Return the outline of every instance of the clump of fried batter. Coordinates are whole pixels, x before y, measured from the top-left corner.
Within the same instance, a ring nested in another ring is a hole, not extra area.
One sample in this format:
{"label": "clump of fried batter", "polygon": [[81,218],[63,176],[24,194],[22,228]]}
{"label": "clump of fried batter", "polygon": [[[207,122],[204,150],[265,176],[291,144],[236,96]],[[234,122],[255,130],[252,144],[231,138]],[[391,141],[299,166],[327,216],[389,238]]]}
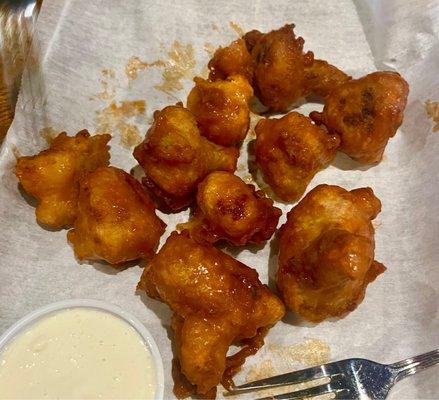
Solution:
{"label": "clump of fried batter", "polygon": [[154,123],[148,131],[145,140],[135,148],[133,155],[142,167],[146,175],[143,182],[161,203],[161,207],[175,212],[188,206],[193,201],[198,183],[209,173],[216,170],[223,170],[231,172],[235,171],[239,151],[235,148],[226,148],[215,144],[201,136],[195,119],[192,113],[180,105],[167,107],[154,113]]}
{"label": "clump of fried batter", "polygon": [[194,217],[187,224],[182,224],[181,228],[189,230],[192,238],[201,243],[214,243],[222,239],[236,246],[245,245],[251,243],[259,244],[269,239],[274,233],[282,210],[273,206],[273,201],[265,196],[264,192],[255,190],[254,186],[246,184],[241,178],[230,173],[221,171],[211,173],[198,185],[197,200],[197,206]]}
{"label": "clump of fried batter", "polygon": [[292,310],[307,320],[318,322],[328,318],[341,316],[355,309],[363,300],[367,285],[386,269],[383,265],[374,260],[374,230],[371,222],[381,210],[381,203],[370,188],[362,188],[349,191],[337,186],[319,185],[307,194],[302,201],[289,212],[286,224],[282,226],[280,237],[279,269],[277,275],[277,284],[286,305]]}
{"label": "clump of fried batter", "polygon": [[149,296],[160,300],[168,304],[174,312],[172,326],[175,333],[178,356],[182,373],[193,386],[198,394],[210,394],[221,381],[226,384],[231,382],[224,382],[225,378],[229,379],[228,368],[237,369],[237,364],[233,357],[226,357],[231,344],[248,339],[246,345],[251,347],[252,338],[262,344],[259,332],[275,324],[284,314],[284,305],[268,288],[259,281],[257,272],[210,245],[202,245],[195,242],[185,231],[180,234],[173,232],[159,252],[151,261],[146,268],[139,283],[138,288],[146,292]]}
{"label": "clump of fried batter", "polygon": [[113,265],[119,265],[131,260],[151,258],[165,229],[166,224],[156,215],[154,202],[146,195],[140,183],[123,170],[113,167],[102,167],[84,177],[81,181],[78,203],[78,215],[73,228],[68,233],[68,240],[72,243],[75,254],[79,260],[103,260]]}
{"label": "clump of fried batter", "polygon": [[304,88],[306,76],[305,69],[313,64],[313,52],[303,53],[304,41],[302,37],[296,37],[294,31],[294,24],[288,24],[281,28],[264,34],[258,31],[252,31],[247,33],[244,37],[248,48],[254,61],[254,81],[255,92],[263,104],[273,111],[285,111],[299,98],[304,95]]}
{"label": "clump of fried batter", "polygon": [[222,146],[235,146],[241,143],[244,139],[248,131],[250,120],[250,115],[249,102],[253,95],[253,90],[246,78],[240,75],[234,75],[222,80],[217,80],[213,82],[208,81],[201,78],[194,78],[195,86],[189,94],[187,101],[187,107],[194,115],[200,129],[201,134],[211,141]]}
{"label": "clump of fried batter", "polygon": [[87,130],[82,130],[73,137],[69,137],[65,132],[60,133],[51,143],[50,148],[34,156],[18,157],[15,173],[26,192],[37,199],[36,216],[38,222],[49,227],[58,228],[71,225],[75,220],[77,213],[77,201],[79,189],[79,181],[83,176],[99,167],[108,165],[110,156],[107,144],[111,138],[109,134],[90,136]]}
{"label": "clump of fried batter", "polygon": [[329,134],[322,128],[313,124],[309,118],[296,112],[291,112],[279,119],[263,119],[258,122],[255,129],[256,134],[255,153],[257,163],[263,174],[265,180],[279,198],[285,201],[293,201],[298,199],[304,192],[310,181],[317,172],[325,167],[333,160],[340,140],[336,134]]}
{"label": "clump of fried batter", "polygon": [[265,34],[255,30],[246,33],[244,37],[233,42],[228,46],[217,50],[208,65],[210,71],[209,80],[225,79],[233,75],[238,74],[245,76],[252,85],[263,104],[273,111],[285,111],[301,97],[314,95],[325,98],[337,86],[352,78],[336,67],[323,60],[315,60],[312,52],[303,53],[304,40],[300,37],[296,38],[294,31],[294,25],[291,24]]}
{"label": "clump of fried batter", "polygon": [[216,50],[213,57],[208,63],[208,67],[210,70],[209,79],[213,81],[218,79],[222,80],[234,75],[242,75],[251,83],[253,79],[253,60],[246,46],[245,40],[241,38],[236,40],[226,47],[221,47]]}
{"label": "clump of fried batter", "polygon": [[341,141],[340,149],[352,158],[362,163],[376,163],[380,162],[389,139],[394,136],[403,119],[403,113],[406,105],[409,88],[407,82],[396,72],[381,71],[372,73],[362,78],[348,81],[338,86],[327,96],[324,108],[322,113],[314,112],[309,115],[317,122],[325,125],[329,131],[340,135]]}

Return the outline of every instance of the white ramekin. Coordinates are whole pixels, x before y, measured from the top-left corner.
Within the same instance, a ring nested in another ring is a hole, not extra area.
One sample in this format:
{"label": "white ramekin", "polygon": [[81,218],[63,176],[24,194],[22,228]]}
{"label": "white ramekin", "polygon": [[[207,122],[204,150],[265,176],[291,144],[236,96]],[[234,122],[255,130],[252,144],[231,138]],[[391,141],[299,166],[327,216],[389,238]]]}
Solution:
{"label": "white ramekin", "polygon": [[156,379],[157,389],[155,395],[154,400],[163,400],[164,392],[164,376],[162,359],[157,346],[151,334],[137,318],[115,305],[98,300],[88,299],[70,299],[47,305],[30,313],[18,321],[3,333],[0,339],[0,353],[15,337],[19,336],[22,332],[41,319],[46,317],[51,314],[62,310],[74,308],[92,308],[112,314],[126,322],[134,328],[143,339],[153,358],[156,370]]}

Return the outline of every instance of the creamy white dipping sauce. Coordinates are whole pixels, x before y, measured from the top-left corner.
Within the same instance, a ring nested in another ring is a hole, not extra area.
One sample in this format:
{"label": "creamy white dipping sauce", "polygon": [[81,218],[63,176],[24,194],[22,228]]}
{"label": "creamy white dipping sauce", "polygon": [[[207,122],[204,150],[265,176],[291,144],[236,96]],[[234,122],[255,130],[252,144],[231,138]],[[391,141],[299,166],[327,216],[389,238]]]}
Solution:
{"label": "creamy white dipping sauce", "polygon": [[109,313],[89,308],[79,307],[56,312],[38,321],[9,343],[0,356],[0,399],[153,399],[156,389],[156,372],[153,358],[142,338],[135,329],[122,319]]}

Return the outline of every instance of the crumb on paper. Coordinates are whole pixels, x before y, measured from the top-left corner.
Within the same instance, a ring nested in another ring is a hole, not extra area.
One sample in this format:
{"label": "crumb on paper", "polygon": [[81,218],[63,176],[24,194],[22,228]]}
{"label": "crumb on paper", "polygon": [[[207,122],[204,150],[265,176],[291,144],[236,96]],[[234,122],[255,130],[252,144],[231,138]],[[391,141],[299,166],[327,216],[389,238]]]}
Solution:
{"label": "crumb on paper", "polygon": [[256,138],[256,133],[253,127],[253,129],[250,128],[248,134],[249,137],[252,138]]}
{"label": "crumb on paper", "polygon": [[138,127],[132,124],[122,122],[119,127],[120,135],[121,135],[120,140],[120,144],[124,147],[128,149],[138,145],[142,140]]}
{"label": "crumb on paper", "polygon": [[113,69],[103,69],[101,72],[101,77],[99,81],[101,86],[101,91],[97,94],[91,97],[90,96],[90,100],[111,100],[115,98],[116,92],[115,86],[114,82],[112,82],[115,78],[115,73]]}
{"label": "crumb on paper", "polygon": [[[291,370],[285,370],[278,368],[276,368],[271,359],[265,359],[250,367],[244,382],[248,383],[273,376],[279,375],[284,373],[291,372]],[[329,382],[329,378],[322,378],[309,382],[290,385],[286,385],[278,388],[260,389],[253,393],[259,397],[266,397],[275,396],[283,393],[287,393],[294,390],[295,391],[301,390]]]}
{"label": "crumb on paper", "polygon": [[101,110],[97,112],[97,121],[100,127],[103,127],[101,131],[106,131],[108,126],[112,126],[121,120],[127,118],[133,117],[139,115],[144,114],[146,109],[146,104],[144,100],[137,100],[133,101],[121,101],[119,105],[114,101],[108,106]]}
{"label": "crumb on paper", "polygon": [[20,151],[16,145],[12,145],[11,147],[11,151],[17,161],[22,155]]}
{"label": "crumb on paper", "polygon": [[240,163],[241,164],[238,164],[236,171],[241,172],[245,171],[246,168],[245,165],[244,165]]}
{"label": "crumb on paper", "polygon": [[115,77],[115,71],[113,69],[109,69],[109,68],[107,69],[103,69],[101,72],[104,77],[114,79]]}
{"label": "crumb on paper", "polygon": [[120,135],[120,144],[124,147],[129,149],[141,142],[141,136],[138,127],[129,120],[140,115],[144,115],[146,110],[146,104],[144,100],[136,100],[134,101],[123,101],[118,104],[114,101],[108,106],[101,110],[97,111],[96,121],[97,125],[96,133],[108,133],[112,134],[117,131]]}
{"label": "crumb on paper", "polygon": [[209,56],[212,57],[214,54],[216,50],[215,46],[211,43],[208,42],[204,44],[204,49]]}
{"label": "crumb on paper", "polygon": [[250,367],[250,368],[246,376],[246,382],[250,382],[266,378],[277,374],[272,362],[270,359],[266,359]]}
{"label": "crumb on paper", "polygon": [[434,122],[433,131],[434,132],[435,132],[439,131],[439,102],[429,100],[425,102],[425,107],[427,114],[429,117]]}
{"label": "crumb on paper", "polygon": [[60,132],[56,131],[53,127],[46,127],[39,130],[39,132],[40,136],[46,140],[47,144],[49,144],[50,145],[53,140],[59,133]]}
{"label": "crumb on paper", "polygon": [[167,52],[169,59],[162,74],[162,83],[155,86],[155,89],[167,93],[181,90],[183,87],[181,80],[185,78],[191,78],[193,74],[192,72],[196,64],[194,57],[194,50],[191,44],[184,45],[175,40],[171,47]]}
{"label": "crumb on paper", "polygon": [[218,31],[219,31],[219,29],[218,25],[217,25],[214,23],[212,23],[211,26],[213,30]]}
{"label": "crumb on paper", "polygon": [[372,223],[373,226],[375,230],[376,230],[382,226],[382,221],[373,220]]}
{"label": "crumb on paper", "polygon": [[243,177],[243,181],[248,184],[253,184],[254,182],[252,175],[248,174],[247,174]]}
{"label": "crumb on paper", "polygon": [[239,37],[244,36],[245,33],[241,26],[240,26],[236,23],[232,21],[230,21],[229,24],[232,29],[237,33]]}
{"label": "crumb on paper", "polygon": [[[266,358],[249,368],[246,378],[246,383],[285,373],[291,372],[304,368],[321,364],[326,363],[330,360],[330,349],[328,344],[318,339],[308,338],[305,342],[287,346],[275,344],[268,344],[267,348],[269,353],[269,358]],[[257,391],[259,397],[268,397],[293,391],[302,390],[314,386],[324,384],[329,382],[329,378],[325,377],[314,381],[285,386],[277,388],[264,389]]]}
{"label": "crumb on paper", "polygon": [[274,354],[274,356],[284,357],[293,363],[298,363],[304,367],[308,367],[326,363],[330,361],[330,346],[325,342],[318,339],[311,338],[304,341],[304,342],[288,346],[283,346],[275,344],[270,344],[267,349]]}
{"label": "crumb on paper", "polygon": [[128,61],[127,65],[125,67],[125,74],[129,80],[135,80],[138,76],[138,72],[146,69],[150,67],[166,67],[166,62],[162,60],[157,60],[150,62],[144,61],[140,59],[140,58],[136,56],[132,56]]}

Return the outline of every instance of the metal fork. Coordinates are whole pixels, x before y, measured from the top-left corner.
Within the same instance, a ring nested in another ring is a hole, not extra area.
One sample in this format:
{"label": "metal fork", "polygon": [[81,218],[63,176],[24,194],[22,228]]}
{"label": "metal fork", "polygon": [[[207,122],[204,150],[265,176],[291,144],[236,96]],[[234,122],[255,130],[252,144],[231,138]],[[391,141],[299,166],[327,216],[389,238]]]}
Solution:
{"label": "metal fork", "polygon": [[282,394],[261,398],[257,400],[288,399],[308,398],[325,394],[333,394],[335,399],[370,399],[374,400],[385,399],[393,385],[402,379],[439,363],[439,349],[431,351],[393,364],[387,365],[364,359],[347,359],[297,371],[260,380],[233,387],[227,394],[235,394],[258,390],[310,382],[324,378],[330,379],[328,383],[320,384],[316,381],[317,386]]}

